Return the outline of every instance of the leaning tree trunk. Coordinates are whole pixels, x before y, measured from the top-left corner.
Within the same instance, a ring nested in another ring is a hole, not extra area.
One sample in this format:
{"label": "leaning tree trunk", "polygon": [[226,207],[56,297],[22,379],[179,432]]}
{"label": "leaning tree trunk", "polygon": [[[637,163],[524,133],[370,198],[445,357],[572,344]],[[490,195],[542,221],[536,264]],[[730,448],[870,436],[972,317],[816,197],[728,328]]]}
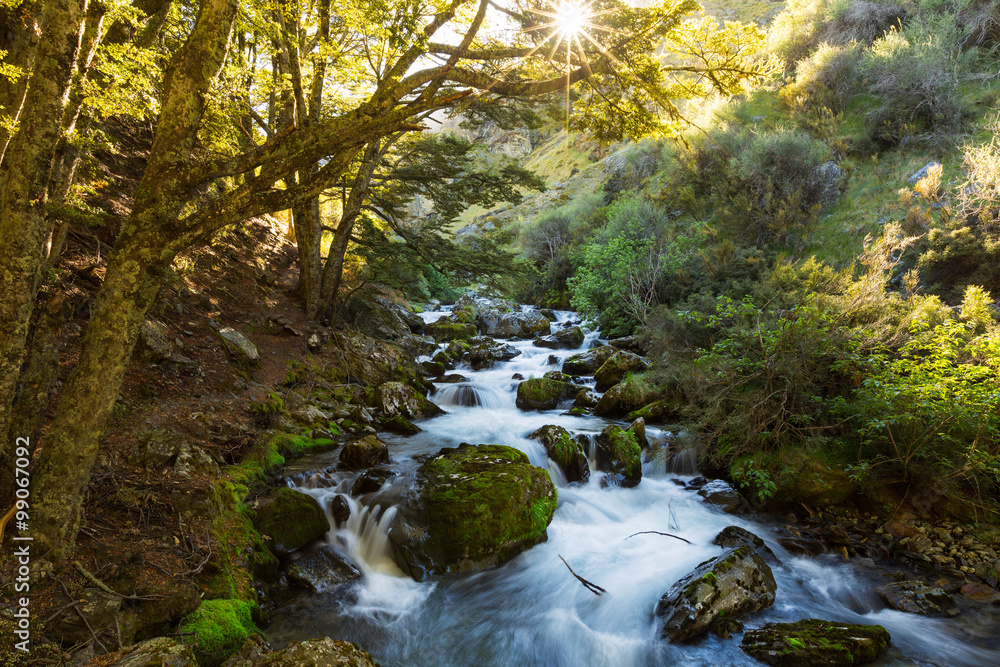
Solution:
{"label": "leaning tree trunk", "polygon": [[322,231],[318,197],[312,199],[291,209],[299,264],[299,280],[298,289],[307,316],[311,319],[317,319],[320,301],[320,288],[322,269],[321,241]]}
{"label": "leaning tree trunk", "polygon": [[13,483],[9,468],[13,459],[10,448],[17,434],[9,434],[10,412],[15,396],[28,333],[51,226],[46,220],[47,191],[54,151],[60,134],[75,62],[86,18],[87,0],[56,0],[45,4],[42,19],[42,31],[17,130],[9,144],[0,185],[0,256],[5,259],[0,271],[0,463],[0,498],[6,497]]}

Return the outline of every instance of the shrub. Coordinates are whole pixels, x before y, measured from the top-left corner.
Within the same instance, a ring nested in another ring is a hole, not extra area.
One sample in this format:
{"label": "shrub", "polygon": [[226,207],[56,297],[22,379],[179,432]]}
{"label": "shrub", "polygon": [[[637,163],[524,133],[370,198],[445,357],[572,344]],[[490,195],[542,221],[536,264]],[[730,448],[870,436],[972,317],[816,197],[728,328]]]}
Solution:
{"label": "shrub", "polygon": [[813,55],[800,61],[796,70],[795,82],[781,90],[781,96],[791,108],[801,107],[813,111],[824,108],[835,114],[844,112],[852,96],[860,91],[860,78],[858,70],[862,49],[857,43],[853,42],[843,45],[821,44]]}

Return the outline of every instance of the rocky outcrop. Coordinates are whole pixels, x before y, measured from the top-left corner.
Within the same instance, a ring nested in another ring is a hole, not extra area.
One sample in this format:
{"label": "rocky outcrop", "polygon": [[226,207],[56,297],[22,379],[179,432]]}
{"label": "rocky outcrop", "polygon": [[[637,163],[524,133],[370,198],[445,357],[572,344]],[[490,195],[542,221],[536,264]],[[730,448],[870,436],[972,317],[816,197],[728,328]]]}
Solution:
{"label": "rocky outcrop", "polygon": [[876,587],[877,592],[890,607],[903,612],[919,614],[927,616],[952,616],[959,613],[954,598],[944,590],[921,581],[905,581],[892,583]]}
{"label": "rocky outcrop", "polygon": [[622,381],[628,373],[640,371],[646,369],[646,362],[636,354],[623,350],[618,350],[594,373],[597,391],[603,392]]}
{"label": "rocky outcrop", "polygon": [[411,387],[400,382],[387,382],[378,386],[374,392],[372,406],[378,409],[388,418],[398,415],[408,419],[420,419],[435,416],[443,413],[442,409],[417,392]]}
{"label": "rocky outcrop", "polygon": [[750,547],[738,547],[702,563],[692,572],[674,584],[660,600],[656,608],[656,615],[665,620],[661,635],[672,643],[694,638],[708,631],[718,622],[741,617],[772,605],[775,598],[776,584],[770,568],[761,556]]}
{"label": "rocky outcrop", "polygon": [[390,462],[388,450],[388,446],[374,435],[369,435],[345,444],[339,456],[339,468],[346,470],[359,470]]}
{"label": "rocky outcrop", "polygon": [[425,326],[425,330],[426,334],[432,337],[439,343],[470,338],[477,334],[477,328],[475,324],[458,321],[451,316],[447,316]]}
{"label": "rocky outcrop", "polygon": [[626,420],[633,420],[638,418],[642,418],[648,423],[661,423],[667,420],[677,419],[678,415],[678,408],[680,402],[667,399],[660,399],[633,410],[626,415]]}
{"label": "rocky outcrop", "polygon": [[603,346],[572,355],[563,362],[562,371],[567,374],[574,376],[588,376],[592,375],[615,353],[611,347]]}
{"label": "rocky outcrop", "polygon": [[283,487],[275,489],[256,501],[254,507],[253,525],[261,533],[270,538],[269,546],[276,555],[285,556],[324,536],[330,528],[324,511],[312,497],[295,490]]}
{"label": "rocky outcrop", "polygon": [[534,346],[552,349],[577,349],[584,343],[584,334],[582,330],[579,326],[573,326],[567,328],[561,329],[554,334],[536,339],[533,343]]}
{"label": "rocky outcrop", "polygon": [[406,381],[419,375],[418,367],[415,361],[402,350],[399,346],[361,334],[352,334],[336,333],[333,340],[339,351],[337,358],[340,368],[337,373],[342,376],[339,381],[350,382],[362,381],[369,385],[377,385],[390,381]]}
{"label": "rocky outcrop", "polygon": [[556,508],[556,492],[547,471],[531,465],[525,454],[508,446],[462,444],[458,448],[444,449],[418,468],[416,485],[398,506],[398,513],[389,534],[394,560],[416,580],[424,580],[429,574],[481,570],[494,567],[533,545],[546,539],[546,529]]}
{"label": "rocky outcrop", "polygon": [[516,404],[519,409],[526,410],[549,410],[557,408],[560,402],[575,397],[580,388],[573,383],[552,378],[542,377],[544,378],[533,378],[520,382],[517,389]]}
{"label": "rocky outcrop", "polygon": [[190,648],[179,643],[175,639],[167,637],[157,637],[138,644],[128,649],[126,654],[111,663],[109,667],[197,667],[194,654]]}
{"label": "rocky outcrop", "polygon": [[539,335],[548,335],[551,329],[549,320],[540,313],[536,311],[500,313],[498,317],[494,317],[491,311],[487,311],[478,318],[480,333],[492,337],[505,339],[514,338],[529,338]]}
{"label": "rocky outcrop", "polygon": [[560,467],[569,482],[586,482],[590,476],[590,469],[587,457],[580,444],[564,428],[554,425],[546,425],[528,435],[529,439],[537,440],[545,447],[547,455]]}
{"label": "rocky outcrop", "polygon": [[53,621],[48,624],[46,629],[51,636],[56,637],[67,643],[83,643],[91,641],[95,633],[100,633],[115,623],[116,617],[123,600],[122,596],[92,588],[86,588],[78,595],[74,595],[75,600],[69,600],[60,595],[56,601],[62,607],[70,603],[70,607]]}
{"label": "rocky outcrop", "polygon": [[743,651],[761,662],[778,667],[848,667],[867,664],[879,658],[888,648],[891,636],[883,626],[846,624],[814,619],[807,619],[793,623],[769,623],[761,628],[747,631],[740,646]]}
{"label": "rocky outcrop", "polygon": [[[412,329],[410,325],[401,315],[404,310],[383,297],[364,292],[360,292],[351,297],[345,306],[343,313],[344,320],[355,325],[360,330],[371,336],[382,340],[393,341],[411,333]],[[420,325],[424,324],[421,319]]]}
{"label": "rocky outcrop", "polygon": [[599,469],[606,472],[603,482],[606,486],[614,486],[633,487],[638,485],[641,480],[642,473],[641,466],[641,451],[634,434],[616,425],[609,425],[596,437],[597,449],[597,464]]}

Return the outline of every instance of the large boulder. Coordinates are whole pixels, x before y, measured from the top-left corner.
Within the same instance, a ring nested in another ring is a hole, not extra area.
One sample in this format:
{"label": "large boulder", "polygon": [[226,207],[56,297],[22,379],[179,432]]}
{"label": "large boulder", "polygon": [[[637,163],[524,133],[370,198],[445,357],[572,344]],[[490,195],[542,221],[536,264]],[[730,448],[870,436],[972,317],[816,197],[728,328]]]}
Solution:
{"label": "large boulder", "polygon": [[68,609],[47,625],[47,634],[58,639],[67,644],[90,642],[95,633],[100,633],[114,623],[123,600],[122,596],[94,588],[85,588],[79,595],[75,595],[76,601],[68,600],[73,606],[65,605],[66,600],[61,596],[55,601]]}
{"label": "large boulder", "polygon": [[626,419],[631,421],[638,418],[642,418],[648,423],[663,423],[664,421],[676,419],[679,415],[679,407],[684,404],[678,400],[660,399],[633,410],[626,415]]}
{"label": "large boulder", "polygon": [[190,648],[179,643],[175,639],[167,637],[157,637],[138,644],[128,649],[126,653],[111,663],[109,667],[197,667],[195,656]]}
{"label": "large boulder", "polygon": [[343,316],[344,320],[355,325],[359,329],[365,333],[378,339],[392,341],[411,333],[411,327],[400,315],[401,309],[387,299],[370,293],[366,291],[361,291],[352,296],[345,306]]}
{"label": "large boulder", "polygon": [[728,526],[717,534],[712,543],[727,549],[741,547],[749,547],[753,549],[767,561],[771,563],[775,563],[779,562],[772,550],[766,545],[763,539],[747,530],[737,526]]}
{"label": "large boulder", "polygon": [[888,648],[891,636],[883,626],[849,624],[813,619],[807,619],[793,623],[769,623],[761,628],[747,631],[743,638],[740,648],[755,659],[777,667],[848,667],[867,664],[879,658]]}
{"label": "large boulder", "polygon": [[345,444],[339,455],[339,468],[346,470],[356,470],[369,468],[381,464],[386,464],[390,462],[387,444],[378,439],[375,435],[368,435],[357,440]]}
{"label": "large boulder", "polygon": [[469,338],[477,335],[477,329],[476,324],[458,321],[454,316],[445,316],[436,321],[425,326],[425,330],[426,334],[432,337],[439,343]]}
{"label": "large boulder", "polygon": [[625,378],[626,374],[646,369],[646,362],[636,354],[623,350],[618,350],[594,373],[597,391],[604,392]]}
{"label": "large boulder", "polygon": [[323,537],[330,528],[325,512],[311,496],[289,488],[284,487],[275,489],[257,500],[253,508],[254,512],[253,523],[257,530],[271,539],[270,548],[277,556],[286,556],[314,541]]}
{"label": "large boulder", "polygon": [[717,507],[726,513],[732,514],[737,513],[744,509],[745,502],[735,489],[727,483],[721,480],[711,480],[699,489],[697,493],[703,498],[706,503]]}
{"label": "large boulder", "polygon": [[614,353],[614,349],[607,346],[602,346],[572,355],[565,360],[562,367],[562,372],[575,376],[590,376],[600,368]]}
{"label": "large boulder", "polygon": [[713,625],[721,621],[729,621],[770,606],[774,603],[776,586],[771,569],[760,555],[751,547],[738,547],[702,563],[689,574],[674,584],[661,598],[656,608],[656,615],[666,620],[661,635],[672,643],[694,638],[711,629]]}
{"label": "large boulder", "polygon": [[317,592],[331,589],[363,577],[360,568],[338,552],[324,544],[312,550],[290,564],[287,571],[289,580],[295,584],[310,591]]}
{"label": "large boulder", "polygon": [[432,417],[443,413],[442,409],[417,392],[411,387],[400,382],[387,382],[378,386],[373,395],[373,407],[377,408],[387,417],[402,416],[408,419],[418,419]]}
{"label": "large boulder", "polygon": [[561,401],[574,398],[579,391],[579,387],[570,382],[544,377],[525,380],[518,384],[516,399],[516,406],[523,410],[549,410],[557,408]]}
{"label": "large boulder", "polygon": [[564,428],[554,425],[546,425],[528,435],[527,437],[539,441],[545,447],[548,457],[554,461],[561,469],[569,482],[586,482],[590,476],[590,469],[588,459],[580,444]]}
{"label": "large boulder", "polygon": [[372,656],[355,644],[326,638],[293,643],[281,650],[264,657],[255,667],[379,667]]}
{"label": "large boulder", "polygon": [[465,353],[465,357],[469,362],[474,370],[481,370],[491,367],[495,362],[508,361],[521,354],[520,350],[509,344],[501,342],[485,336],[478,336],[469,339],[469,346]]}
{"label": "large boulder", "polygon": [[892,583],[876,587],[877,591],[887,605],[899,611],[930,616],[951,616],[958,613],[957,605],[953,597],[941,588],[929,585],[921,581],[905,581]]}
{"label": "large boulder", "polygon": [[339,351],[335,358],[338,364],[335,375],[340,376],[333,381],[352,382],[362,381],[370,385],[376,385],[391,381],[406,380],[419,376],[417,363],[397,345],[357,333],[350,334],[339,332],[334,334],[333,341]]}
{"label": "large boulder", "polygon": [[551,330],[549,319],[537,311],[530,311],[524,312],[518,311],[500,314],[495,322],[491,319],[480,318],[480,332],[485,335],[497,338],[531,338],[538,335],[548,335]]}
{"label": "large boulder", "polygon": [[562,329],[553,334],[536,339],[533,343],[534,346],[552,349],[577,349],[584,343],[584,334],[582,330],[579,326],[573,326]]}
{"label": "large boulder", "polygon": [[641,466],[641,450],[634,433],[626,430],[616,425],[609,425],[596,437],[597,449],[597,464],[599,469],[607,473],[603,481],[607,485],[614,486],[633,487],[638,485],[641,480],[642,473]]}
{"label": "large boulder", "polygon": [[255,344],[244,335],[231,327],[223,327],[218,332],[227,354],[237,365],[249,368],[257,367],[261,363],[259,351]]}
{"label": "large boulder", "polygon": [[632,335],[613,339],[609,341],[609,346],[616,350],[626,350],[641,355],[645,355],[645,345],[640,337],[636,335]]}
{"label": "large boulder", "polygon": [[394,560],[417,581],[429,575],[450,572],[475,571],[495,567],[522,551],[547,538],[546,529],[556,508],[556,492],[547,471],[532,465],[525,454],[508,446],[463,444],[456,448],[445,448],[418,468],[416,485],[397,507],[399,511],[389,534]]}
{"label": "large boulder", "polygon": [[169,333],[161,322],[154,320],[145,320],[140,327],[137,349],[150,361],[154,363],[160,363],[171,360],[176,354]]}

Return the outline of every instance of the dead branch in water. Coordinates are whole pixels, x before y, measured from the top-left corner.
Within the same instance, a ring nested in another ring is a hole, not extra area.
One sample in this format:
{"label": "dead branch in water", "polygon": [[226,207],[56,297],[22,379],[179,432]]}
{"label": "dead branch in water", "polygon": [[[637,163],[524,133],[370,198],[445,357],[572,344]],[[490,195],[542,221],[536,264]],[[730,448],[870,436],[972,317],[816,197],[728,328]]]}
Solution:
{"label": "dead branch in water", "polygon": [[626,540],[638,535],[649,534],[655,534],[674,538],[682,541],[689,544],[693,544],[688,540],[679,536],[663,532],[657,531],[643,531],[632,534],[626,538]]}
{"label": "dead branch in water", "polygon": [[585,579],[579,575],[573,570],[565,559],[560,554],[559,557],[569,570],[585,587],[596,595],[600,595],[607,592],[605,589]]}

